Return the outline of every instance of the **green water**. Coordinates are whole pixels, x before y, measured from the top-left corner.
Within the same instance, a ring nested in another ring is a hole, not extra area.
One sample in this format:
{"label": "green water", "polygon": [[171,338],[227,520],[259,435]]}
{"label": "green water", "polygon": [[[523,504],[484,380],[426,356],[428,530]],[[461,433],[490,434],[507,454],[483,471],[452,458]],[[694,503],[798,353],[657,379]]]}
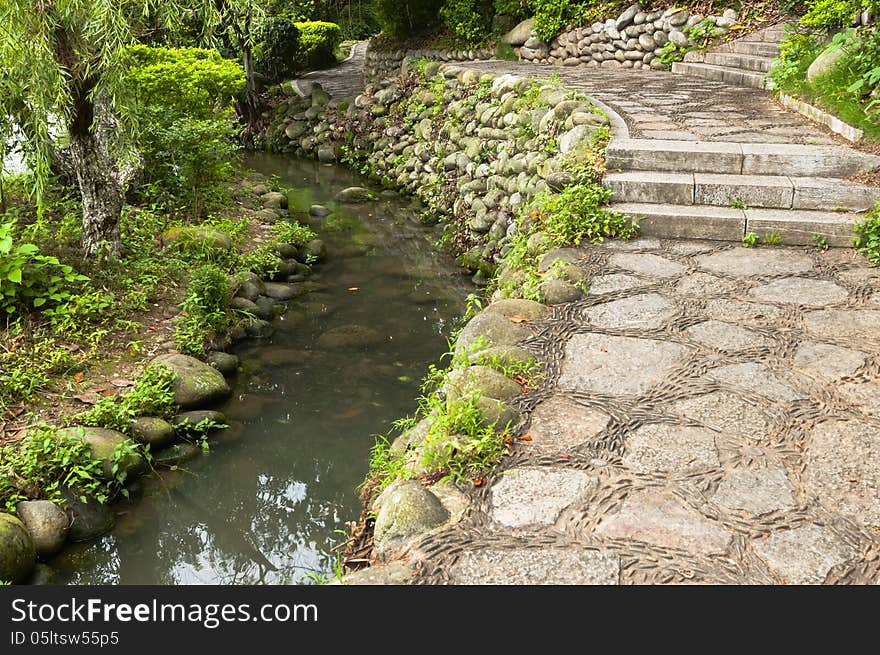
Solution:
{"label": "green water", "polygon": [[[385,197],[363,205],[343,207],[315,227],[329,247],[329,259],[311,276],[317,289],[275,322],[277,330],[272,339],[242,343],[234,350],[241,356],[244,370],[236,379],[234,397],[220,409],[228,416],[232,428],[219,434],[211,452],[185,464],[184,468],[146,481],[140,499],[123,509],[114,532],[98,540],[70,546],[52,562],[61,581],[74,584],[201,584],[310,583],[309,574],[330,576],[345,523],[358,519],[360,507],[356,487],[364,480],[374,434],[387,431],[391,421],[413,411],[420,378],[447,348],[447,338],[462,314],[472,285],[451,260],[439,255],[433,245],[436,234],[418,223],[419,210],[403,198]],[[337,190],[364,182],[345,169],[275,156],[253,156],[246,164],[267,175],[278,175],[282,183],[302,190],[303,201],[330,204]],[[371,328],[383,335],[379,343],[355,350],[321,349],[316,340],[329,328],[352,324]]]}

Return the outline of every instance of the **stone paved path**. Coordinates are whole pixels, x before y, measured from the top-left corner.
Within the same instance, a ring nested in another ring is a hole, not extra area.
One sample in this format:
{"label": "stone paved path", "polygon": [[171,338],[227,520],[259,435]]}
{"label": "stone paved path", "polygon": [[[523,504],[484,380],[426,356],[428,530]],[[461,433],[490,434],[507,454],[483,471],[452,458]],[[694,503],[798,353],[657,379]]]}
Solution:
{"label": "stone paved path", "polygon": [[485,61],[467,63],[467,67],[501,74],[510,73],[529,78],[547,78],[555,72],[559,75],[565,87],[578,90],[610,107],[624,118],[632,138],[765,143],[831,144],[838,143],[822,129],[803,117],[782,107],[765,91],[732,86],[719,82],[658,71],[607,70],[590,67],[540,66],[524,62]]}
{"label": "stone paved path", "polygon": [[423,561],[417,583],[877,583],[880,579],[880,274],[851,250],[749,249],[706,242],[640,240],[578,250],[592,289],[586,300],[554,307],[551,318],[529,324],[534,334],[522,344],[547,361],[545,382],[517,402],[530,419],[524,431],[532,440],[517,442],[500,475],[473,492],[473,508],[463,521],[419,541],[414,550]]}
{"label": "stone paved path", "polygon": [[354,45],[350,56],[333,68],[311,72],[305,75],[301,79],[319,83],[324,90],[336,99],[350,98],[362,93],[364,89],[363,76],[363,65],[368,43],[367,41],[360,41]]}

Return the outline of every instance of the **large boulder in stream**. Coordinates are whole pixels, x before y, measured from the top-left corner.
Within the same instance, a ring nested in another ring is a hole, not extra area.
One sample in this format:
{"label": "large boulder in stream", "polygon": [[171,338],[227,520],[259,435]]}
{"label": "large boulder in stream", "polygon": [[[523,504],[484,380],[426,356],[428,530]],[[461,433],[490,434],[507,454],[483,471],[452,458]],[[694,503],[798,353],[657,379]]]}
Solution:
{"label": "large boulder in stream", "polygon": [[153,363],[166,366],[176,374],[173,384],[174,400],[182,409],[201,408],[224,399],[231,394],[231,389],[222,374],[216,369],[211,366],[192,357],[180,354],[165,354],[156,358]]}
{"label": "large boulder in stream", "polygon": [[374,196],[370,190],[363,187],[354,186],[346,188],[337,193],[336,199],[340,202],[347,203],[356,203],[365,202],[373,198]]}
{"label": "large boulder in stream", "polygon": [[0,581],[9,582],[21,582],[25,580],[35,565],[36,559],[36,550],[32,539],[24,524],[16,517],[7,513],[0,513]]}

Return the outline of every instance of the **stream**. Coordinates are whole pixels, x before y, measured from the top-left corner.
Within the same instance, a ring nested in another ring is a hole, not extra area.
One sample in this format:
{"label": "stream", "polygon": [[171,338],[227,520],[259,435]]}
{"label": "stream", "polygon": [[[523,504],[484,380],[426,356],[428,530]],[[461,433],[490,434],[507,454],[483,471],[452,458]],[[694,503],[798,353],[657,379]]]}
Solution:
{"label": "stream", "polygon": [[[338,556],[333,547],[344,541],[348,522],[357,520],[361,508],[356,487],[364,480],[375,435],[388,432],[391,421],[413,412],[425,370],[447,350],[447,341],[474,286],[450,258],[437,252],[436,233],[418,222],[420,210],[407,199],[388,194],[362,205],[336,206],[331,199],[340,189],[365,182],[347,169],[287,157],[260,154],[249,156],[244,164],[293,188],[303,201],[324,204],[337,211],[313,226],[328,246],[329,256],[311,277],[316,290],[300,299],[277,323],[272,339],[241,342],[233,351],[243,360],[232,398],[222,407],[231,428],[217,433],[210,452],[181,465],[180,469],[144,479],[138,501],[124,506],[114,531],[95,541],[70,545],[51,562],[60,582],[71,584],[307,584],[331,575]],[[355,349],[320,347],[317,339],[328,330],[345,324],[375,329],[383,336],[378,343]]]}

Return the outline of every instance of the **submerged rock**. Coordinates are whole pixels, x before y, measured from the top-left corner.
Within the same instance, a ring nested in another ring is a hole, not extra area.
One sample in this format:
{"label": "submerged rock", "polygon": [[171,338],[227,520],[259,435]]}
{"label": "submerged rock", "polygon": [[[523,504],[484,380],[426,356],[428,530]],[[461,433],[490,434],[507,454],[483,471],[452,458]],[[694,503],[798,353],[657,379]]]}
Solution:
{"label": "submerged rock", "polygon": [[228,353],[220,351],[213,351],[208,354],[206,359],[208,364],[217,370],[226,377],[230,377],[237,372],[240,361],[238,356]]}
{"label": "submerged rock", "polygon": [[75,490],[69,489],[62,492],[67,510],[71,517],[68,535],[72,541],[87,541],[107,533],[114,527],[116,518],[113,509],[107,505],[101,503],[92,497],[85,496],[85,502],[81,498],[83,493]]}
{"label": "submerged rock", "polygon": [[28,577],[36,562],[36,552],[34,543],[27,529],[20,519],[8,513],[0,513],[0,580],[8,582],[22,582]]}
{"label": "submerged rock", "polygon": [[225,424],[226,418],[222,412],[211,410],[195,410],[193,411],[179,413],[172,418],[172,423],[175,429],[179,432],[188,432],[197,425],[204,421],[212,421],[217,424]]}
{"label": "submerged rock", "polygon": [[385,338],[379,331],[371,327],[353,324],[340,326],[326,331],[318,338],[317,344],[321,348],[329,349],[346,348],[362,348],[382,342]]}
{"label": "submerged rock", "polygon": [[202,450],[199,446],[186,442],[175,444],[153,454],[154,463],[158,466],[169,467],[176,466],[192,459],[200,454]]}
{"label": "submerged rock", "polygon": [[180,354],[168,354],[155,358],[154,363],[166,366],[172,370],[176,375],[173,385],[175,403],[184,409],[202,407],[224,399],[231,393],[231,389],[221,373],[209,365],[192,357]]}
{"label": "submerged rock", "polygon": [[16,513],[28,531],[35,547],[37,556],[45,558],[55,554],[59,550],[66,540],[69,528],[69,520],[67,514],[54,503],[48,500],[26,500],[16,504]]}
{"label": "submerged rock", "polygon": [[336,198],[339,202],[350,203],[356,203],[368,201],[374,197],[370,190],[363,187],[354,186],[343,189],[337,194]]}

